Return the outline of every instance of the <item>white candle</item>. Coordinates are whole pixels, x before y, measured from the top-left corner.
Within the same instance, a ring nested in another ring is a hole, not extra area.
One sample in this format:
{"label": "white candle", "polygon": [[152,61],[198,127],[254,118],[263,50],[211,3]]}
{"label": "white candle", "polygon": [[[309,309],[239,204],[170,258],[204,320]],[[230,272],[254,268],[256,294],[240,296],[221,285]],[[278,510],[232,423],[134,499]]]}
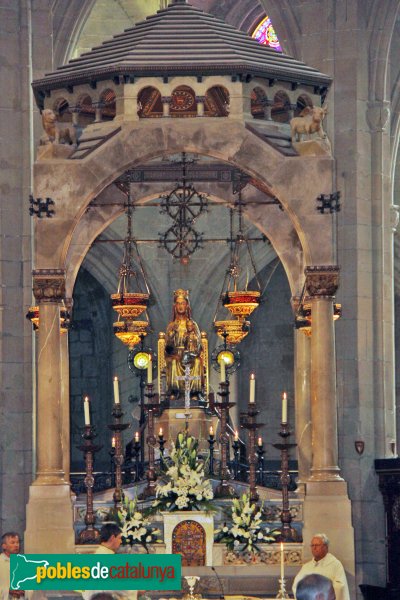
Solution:
{"label": "white candle", "polygon": [[134,436],[134,440],[136,443],[139,442],[139,432],[135,432]]}
{"label": "white candle", "polygon": [[282,402],[282,424],[286,424],[287,422],[287,396],[286,392],[283,393]]}
{"label": "white candle", "polygon": [[258,437],[258,445],[260,448],[263,444],[262,439],[261,437]]}
{"label": "white candle", "polygon": [[224,359],[221,359],[220,364],[220,380],[221,382],[225,382],[226,380],[226,372],[225,363]]}
{"label": "white candle", "polygon": [[253,372],[250,376],[250,386],[249,403],[255,403],[255,376]]}
{"label": "white candle", "polygon": [[152,367],[152,359],[150,355],[149,354],[149,359],[147,367],[147,384],[151,384],[153,380]]}
{"label": "white candle", "polygon": [[238,438],[239,440],[237,429],[234,434],[234,441],[238,441]]}
{"label": "white candle", "polygon": [[280,572],[280,575],[282,582],[284,578],[284,546],[282,542],[281,542],[280,546],[281,552]]}
{"label": "white candle", "polygon": [[116,439],[113,435],[112,440],[112,448],[115,448],[116,444]]}
{"label": "white candle", "polygon": [[114,395],[114,400],[115,404],[120,404],[119,389],[119,384],[118,377],[115,376],[113,381]]}
{"label": "white candle", "polygon": [[84,399],[84,414],[85,426],[90,426],[90,409],[89,398],[86,396]]}
{"label": "white candle", "polygon": [[213,437],[214,433],[212,425],[211,427],[210,425],[209,432],[210,437]]}
{"label": "white candle", "polygon": [[159,433],[159,437],[162,437],[163,435],[163,430],[160,426]]}

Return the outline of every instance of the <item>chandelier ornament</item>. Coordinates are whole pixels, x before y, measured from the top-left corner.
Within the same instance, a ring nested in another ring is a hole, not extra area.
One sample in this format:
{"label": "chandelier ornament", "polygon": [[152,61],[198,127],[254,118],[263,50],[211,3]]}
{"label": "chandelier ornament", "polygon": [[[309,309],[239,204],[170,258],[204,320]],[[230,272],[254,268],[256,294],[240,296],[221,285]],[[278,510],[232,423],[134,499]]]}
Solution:
{"label": "chandelier ornament", "polygon": [[[124,243],[124,251],[122,263],[119,270],[119,278],[117,292],[111,295],[111,301],[113,309],[118,313],[118,321],[113,323],[113,327],[114,333],[119,340],[131,349],[140,342],[147,333],[149,326],[149,319],[147,313],[147,309],[150,297],[150,292],[142,262],[135,239],[132,236],[132,213],[133,209],[131,200],[130,191],[128,191],[127,198],[127,233]],[[135,252],[139,266],[139,271],[133,268],[133,250]],[[133,279],[136,283],[136,290],[131,291]],[[144,314],[141,320],[134,320]]]}
{"label": "chandelier ornament", "polygon": [[207,206],[208,202],[207,195],[201,194],[196,190],[192,183],[188,183],[187,174],[187,166],[195,161],[195,158],[189,160],[185,152],[183,152],[181,161],[182,169],[182,177],[181,181],[168,195],[160,196],[161,206],[161,214],[166,214],[173,220],[173,224],[163,233],[159,233],[159,237],[160,245],[170,254],[176,259],[180,260],[182,264],[188,264],[189,258],[197,249],[202,247],[203,237],[203,233],[199,233],[193,226],[196,220],[203,212],[207,211]]}
{"label": "chandelier ornament", "polygon": [[[63,303],[60,309],[60,333],[62,334],[67,333],[70,327],[71,321],[69,312]],[[32,324],[33,328],[35,332],[39,330],[40,321],[39,312],[39,305],[29,307],[26,317]]]}
{"label": "chandelier ornament", "polygon": [[[243,206],[240,187],[239,186],[238,200],[235,204],[238,216],[238,230],[235,237],[233,233],[234,210],[230,208],[230,263],[225,276],[220,297],[222,306],[228,310],[231,318],[218,319],[219,303],[213,321],[217,335],[233,346],[241,342],[248,334],[250,330],[250,323],[247,319],[260,304],[261,294],[261,288],[250,243],[243,231]],[[248,255],[258,290],[248,290],[249,278],[247,273],[245,285],[240,289],[239,283],[242,272],[242,267],[240,263],[240,256],[244,250]]]}

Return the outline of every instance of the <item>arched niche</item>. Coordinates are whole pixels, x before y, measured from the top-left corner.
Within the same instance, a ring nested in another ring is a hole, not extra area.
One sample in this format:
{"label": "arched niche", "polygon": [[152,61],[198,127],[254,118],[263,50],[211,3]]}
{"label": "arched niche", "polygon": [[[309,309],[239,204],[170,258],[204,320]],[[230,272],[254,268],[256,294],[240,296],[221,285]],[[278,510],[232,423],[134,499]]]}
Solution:
{"label": "arched niche", "polygon": [[212,87],[207,90],[205,98],[205,116],[224,117],[228,115],[229,113],[230,96],[228,90],[223,86],[218,85]]}
{"label": "arched niche", "polygon": [[156,88],[152,86],[146,86],[139,92],[138,97],[138,114],[139,118],[143,118],[160,117],[163,115],[163,109],[161,96],[160,91]]}
{"label": "arched niche", "polygon": [[271,116],[272,120],[281,123],[288,123],[290,120],[290,100],[288,95],[285,91],[281,90],[275,94],[273,101],[271,112]]}

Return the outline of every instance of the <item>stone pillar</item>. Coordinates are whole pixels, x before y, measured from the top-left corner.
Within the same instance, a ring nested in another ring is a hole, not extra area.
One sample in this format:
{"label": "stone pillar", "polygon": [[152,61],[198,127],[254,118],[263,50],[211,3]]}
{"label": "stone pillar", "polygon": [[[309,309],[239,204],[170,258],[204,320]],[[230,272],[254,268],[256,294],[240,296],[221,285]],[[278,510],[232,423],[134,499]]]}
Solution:
{"label": "stone pillar", "polygon": [[[68,320],[66,330],[61,333],[60,344],[60,365],[61,387],[61,433],[62,459],[64,478],[67,483],[70,483],[70,397],[69,374],[69,336],[68,332],[69,318]],[[65,302],[66,309],[70,315],[72,307],[72,298]]]}
{"label": "stone pillar", "polygon": [[197,108],[197,116],[200,117],[204,117],[205,103],[206,97],[204,96],[196,96]]}
{"label": "stone pillar", "polygon": [[303,484],[309,479],[311,474],[312,454],[312,436],[311,413],[310,385],[311,373],[311,337],[309,328],[295,329],[295,423],[298,463],[298,482]]}
{"label": "stone pillar", "polygon": [[306,483],[306,493],[304,503],[304,527],[303,531],[304,547],[303,560],[308,560],[310,556],[309,543],[314,534],[321,531],[326,532],[331,542],[330,548],[333,554],[339,555],[346,571],[351,597],[355,597],[355,560],[354,533],[352,525],[351,503],[348,497],[346,482],[341,478],[338,463],[337,417],[335,344],[333,314],[333,303],[339,280],[339,268],[335,266],[315,266],[306,268],[306,290],[310,297],[312,330],[311,341],[311,407],[312,429],[312,460],[311,475]]}
{"label": "stone pillar", "polygon": [[40,322],[38,338],[38,367],[37,371],[38,389],[37,412],[37,470],[36,477],[30,488],[27,509],[27,525],[25,535],[25,550],[30,553],[61,552],[74,552],[73,514],[69,486],[64,478],[63,465],[62,430],[62,407],[60,321],[60,305],[65,292],[65,272],[57,269],[48,269],[33,272],[34,280],[34,294],[39,306]]}
{"label": "stone pillar", "polygon": [[94,123],[98,123],[102,122],[102,110],[104,106],[104,103],[102,102],[98,102],[94,104],[95,108],[95,118]]}
{"label": "stone pillar", "polygon": [[163,107],[163,117],[168,117],[170,116],[170,112],[171,98],[170,96],[163,96],[161,99]]}
{"label": "stone pillar", "polygon": [[334,296],[338,287],[339,273],[339,268],[335,266],[306,267],[306,288],[310,297],[312,325],[311,348],[311,402],[313,458],[311,472],[311,479],[321,481],[341,480],[338,464],[337,416],[336,381],[336,363],[333,312]]}

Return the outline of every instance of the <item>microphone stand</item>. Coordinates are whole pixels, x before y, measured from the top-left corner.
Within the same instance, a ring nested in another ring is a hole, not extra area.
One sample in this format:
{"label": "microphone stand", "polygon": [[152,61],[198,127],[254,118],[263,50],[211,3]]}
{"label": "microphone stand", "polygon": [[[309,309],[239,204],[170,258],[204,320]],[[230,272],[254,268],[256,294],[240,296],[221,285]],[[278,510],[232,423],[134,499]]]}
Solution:
{"label": "microphone stand", "polygon": [[224,589],[222,582],[214,566],[211,566],[212,571],[214,572],[218,581],[220,589],[221,594],[220,595],[220,600],[225,600],[225,596]]}

